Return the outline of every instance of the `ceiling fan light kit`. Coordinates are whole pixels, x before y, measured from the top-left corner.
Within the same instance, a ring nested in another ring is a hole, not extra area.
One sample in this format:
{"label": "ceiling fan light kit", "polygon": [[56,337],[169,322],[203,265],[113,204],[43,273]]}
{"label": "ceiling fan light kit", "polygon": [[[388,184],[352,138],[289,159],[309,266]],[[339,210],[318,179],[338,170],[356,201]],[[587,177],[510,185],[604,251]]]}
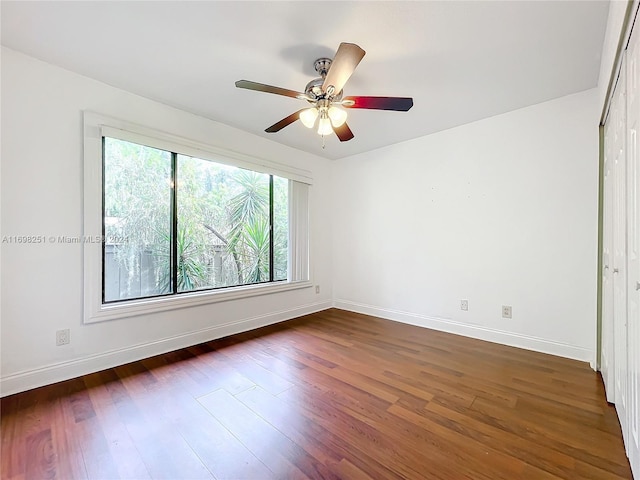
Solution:
{"label": "ceiling fan light kit", "polygon": [[335,132],[341,142],[351,140],[354,136],[346,123],[347,113],[342,107],[381,110],[407,111],[414,105],[411,97],[383,97],[361,96],[343,97],[343,88],[364,56],[366,52],[357,45],[350,43],[341,43],[333,60],[324,57],[316,60],[314,66],[320,77],[310,81],[305,88],[304,93],[245,80],[240,80],[235,83],[236,87],[286,96],[306,101],[312,106],[294,113],[267,128],[266,132],[275,133],[299,119],[306,128],[313,128],[317,124],[317,133],[323,137]]}
{"label": "ceiling fan light kit", "polygon": [[347,112],[340,108],[334,106],[330,106],[327,112],[333,126],[335,127],[339,127],[345,123],[347,118]]}
{"label": "ceiling fan light kit", "polygon": [[321,112],[320,119],[318,123],[318,134],[322,136],[327,136],[333,132],[333,128],[326,112]]}
{"label": "ceiling fan light kit", "polygon": [[347,116],[347,111],[333,105],[329,106],[323,102],[327,101],[320,101],[317,105],[301,111],[299,117],[304,126],[308,128],[314,128],[317,119],[319,119],[318,124],[318,134],[323,136],[333,133],[333,128],[342,126],[346,122]]}
{"label": "ceiling fan light kit", "polygon": [[313,128],[318,117],[318,110],[315,108],[310,108],[301,111],[299,117],[304,126],[308,128]]}

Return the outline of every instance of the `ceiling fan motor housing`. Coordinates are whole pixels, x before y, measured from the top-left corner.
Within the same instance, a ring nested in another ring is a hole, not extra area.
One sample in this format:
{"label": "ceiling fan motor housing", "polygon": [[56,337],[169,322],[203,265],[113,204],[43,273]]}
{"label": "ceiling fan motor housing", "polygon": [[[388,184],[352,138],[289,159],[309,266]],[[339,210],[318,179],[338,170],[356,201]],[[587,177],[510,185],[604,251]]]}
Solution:
{"label": "ceiling fan motor housing", "polygon": [[315,99],[326,98],[330,97],[334,101],[340,101],[342,97],[342,90],[336,94],[332,94],[335,92],[323,92],[322,87],[324,80],[331,65],[332,61],[331,59],[323,57],[318,59],[314,62],[314,67],[316,71],[321,77],[312,80],[305,86],[305,93]]}

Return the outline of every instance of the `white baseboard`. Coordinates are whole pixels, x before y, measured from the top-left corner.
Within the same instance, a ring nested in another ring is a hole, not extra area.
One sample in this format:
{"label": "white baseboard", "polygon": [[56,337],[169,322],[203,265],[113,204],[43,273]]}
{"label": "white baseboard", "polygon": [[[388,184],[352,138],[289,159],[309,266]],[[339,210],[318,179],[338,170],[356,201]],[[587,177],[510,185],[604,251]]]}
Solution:
{"label": "white baseboard", "polygon": [[73,378],[131,362],[227,336],[251,330],[330,308],[332,307],[332,301],[324,301],[301,306],[287,310],[279,311],[211,327],[156,341],[137,345],[69,361],[50,365],[35,369],[23,371],[0,378],[0,397],[9,395]]}
{"label": "white baseboard", "polygon": [[477,325],[467,324],[441,318],[400,311],[343,300],[336,300],[333,305],[337,308],[418,326],[478,339],[544,353],[587,362],[593,362],[594,354],[591,350],[581,347],[531,336],[489,328]]}

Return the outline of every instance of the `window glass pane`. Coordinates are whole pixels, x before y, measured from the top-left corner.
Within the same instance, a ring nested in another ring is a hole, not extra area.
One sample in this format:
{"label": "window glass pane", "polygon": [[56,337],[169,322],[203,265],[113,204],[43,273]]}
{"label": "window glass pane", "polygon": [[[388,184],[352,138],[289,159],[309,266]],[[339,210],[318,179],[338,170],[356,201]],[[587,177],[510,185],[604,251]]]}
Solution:
{"label": "window glass pane", "polygon": [[269,281],[269,175],[214,163],[207,160],[178,155],[177,179],[178,241],[178,292],[256,283]]}
{"label": "window glass pane", "polygon": [[274,227],[274,280],[287,280],[288,264],[289,219],[289,180],[273,176]]}
{"label": "window glass pane", "polygon": [[105,238],[103,265],[103,292],[105,302],[158,295],[171,292],[170,273],[171,187],[171,154],[168,152],[116,139],[104,138],[104,204],[103,217]]}

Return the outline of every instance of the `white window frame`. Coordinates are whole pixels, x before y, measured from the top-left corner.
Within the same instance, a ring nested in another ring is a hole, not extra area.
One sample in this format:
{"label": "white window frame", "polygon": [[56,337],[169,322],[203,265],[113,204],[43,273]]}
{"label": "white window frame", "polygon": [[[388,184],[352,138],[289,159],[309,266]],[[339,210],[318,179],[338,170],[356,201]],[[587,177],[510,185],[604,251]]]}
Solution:
{"label": "white window frame", "polygon": [[[84,269],[84,323],[91,323],[207,304],[312,287],[309,265],[309,187],[313,181],[311,173],[305,170],[242,154],[92,112],[84,112],[84,227],[83,231]],[[259,172],[276,175],[290,180],[289,237],[288,281],[238,286],[221,289],[181,293],[177,295],[137,299],[104,304],[102,300],[102,244],[94,239],[101,239],[102,231],[103,160],[102,141],[103,136],[137,143],[152,147]]]}

